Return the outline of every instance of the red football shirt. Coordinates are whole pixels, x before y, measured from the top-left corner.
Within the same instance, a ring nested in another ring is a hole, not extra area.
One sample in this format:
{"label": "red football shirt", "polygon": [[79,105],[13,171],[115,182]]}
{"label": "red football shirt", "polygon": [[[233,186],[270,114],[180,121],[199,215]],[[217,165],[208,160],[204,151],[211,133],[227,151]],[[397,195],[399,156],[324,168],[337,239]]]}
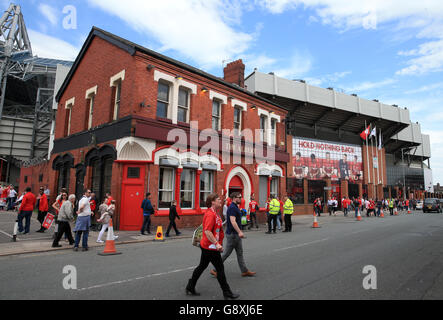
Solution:
{"label": "red football shirt", "polygon": [[255,201],[251,201],[249,205],[250,212],[255,213],[257,211],[258,203]]}
{"label": "red football shirt", "polygon": [[223,223],[222,219],[218,216],[212,208],[209,208],[206,212],[203,219],[203,233],[200,245],[203,249],[216,251],[216,247],[210,242],[205,233],[207,230],[211,232],[217,240],[219,244],[222,244],[224,237],[223,227]]}

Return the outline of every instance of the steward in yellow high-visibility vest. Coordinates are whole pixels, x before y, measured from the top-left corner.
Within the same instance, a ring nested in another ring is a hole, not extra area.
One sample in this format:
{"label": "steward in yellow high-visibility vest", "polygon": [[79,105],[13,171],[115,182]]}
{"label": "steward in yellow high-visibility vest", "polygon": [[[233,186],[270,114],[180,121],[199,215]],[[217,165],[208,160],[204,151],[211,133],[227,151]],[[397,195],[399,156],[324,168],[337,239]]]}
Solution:
{"label": "steward in yellow high-visibility vest", "polygon": [[394,214],[394,200],[391,198],[389,202],[389,207],[390,215],[393,216]]}
{"label": "steward in yellow high-visibility vest", "polygon": [[294,207],[292,202],[286,195],[284,198],[284,203],[283,207],[284,211],[285,229],[283,232],[292,232],[292,215],[294,212]]}
{"label": "steward in yellow high-visibility vest", "polygon": [[276,233],[277,222],[278,216],[280,213],[280,204],[279,200],[275,197],[274,196],[272,200],[269,204],[269,208],[268,227],[268,232],[265,233],[267,234],[271,234],[271,226],[272,228],[274,233]]}

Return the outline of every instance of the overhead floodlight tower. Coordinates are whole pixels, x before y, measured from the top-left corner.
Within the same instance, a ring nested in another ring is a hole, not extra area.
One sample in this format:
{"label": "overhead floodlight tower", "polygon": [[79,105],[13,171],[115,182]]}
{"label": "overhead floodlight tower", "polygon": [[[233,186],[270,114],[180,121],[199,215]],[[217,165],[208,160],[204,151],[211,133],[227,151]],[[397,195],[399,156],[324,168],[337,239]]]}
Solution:
{"label": "overhead floodlight tower", "polygon": [[20,6],[19,5],[11,4],[0,19],[0,91],[0,120],[2,117],[3,109],[5,98],[7,80],[8,76],[13,76],[19,78],[23,78],[31,66],[32,63],[26,62],[27,57],[28,58],[32,59],[32,50],[31,45]]}

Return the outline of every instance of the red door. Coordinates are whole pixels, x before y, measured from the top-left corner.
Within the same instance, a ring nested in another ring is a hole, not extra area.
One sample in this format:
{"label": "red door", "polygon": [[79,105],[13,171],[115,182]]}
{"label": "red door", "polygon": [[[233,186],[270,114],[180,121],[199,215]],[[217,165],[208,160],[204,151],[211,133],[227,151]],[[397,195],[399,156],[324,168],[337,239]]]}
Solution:
{"label": "red door", "polygon": [[140,230],[143,222],[143,215],[141,207],[141,203],[145,197],[145,165],[125,165],[123,170],[122,189],[122,193],[121,197],[122,201],[120,218],[121,216],[120,229],[124,231],[135,231]]}

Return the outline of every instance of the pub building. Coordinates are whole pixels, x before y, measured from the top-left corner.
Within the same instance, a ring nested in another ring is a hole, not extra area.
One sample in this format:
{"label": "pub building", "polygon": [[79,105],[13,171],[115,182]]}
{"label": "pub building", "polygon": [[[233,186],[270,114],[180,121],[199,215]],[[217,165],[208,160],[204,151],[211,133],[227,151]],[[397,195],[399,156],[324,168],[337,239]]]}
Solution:
{"label": "pub building", "polygon": [[[179,216],[185,217],[178,221],[178,227],[200,225],[205,208],[205,200],[209,194],[216,192],[225,198],[233,192],[240,192],[244,200],[241,207],[247,207],[252,195],[263,204],[270,195],[279,195],[286,192],[287,164],[290,160],[284,121],[287,115],[287,110],[268,100],[244,89],[244,65],[240,59],[225,66],[224,80],[94,27],[89,35],[56,97],[58,106],[53,150],[50,159],[49,185],[54,199],[63,186],[80,198],[85,188],[92,189],[100,202],[108,191],[117,202],[117,213],[114,220],[116,228],[123,230],[140,230],[143,219],[141,204],[147,192],[152,193],[152,202],[156,209],[153,225],[167,224],[169,209],[173,200],[177,200]],[[185,132],[185,142],[178,143],[167,135]],[[202,134],[210,128],[214,142],[212,150],[206,150],[210,135]],[[267,214],[263,211],[258,215],[261,222],[265,221]],[[245,130],[252,134],[240,135]]]}

